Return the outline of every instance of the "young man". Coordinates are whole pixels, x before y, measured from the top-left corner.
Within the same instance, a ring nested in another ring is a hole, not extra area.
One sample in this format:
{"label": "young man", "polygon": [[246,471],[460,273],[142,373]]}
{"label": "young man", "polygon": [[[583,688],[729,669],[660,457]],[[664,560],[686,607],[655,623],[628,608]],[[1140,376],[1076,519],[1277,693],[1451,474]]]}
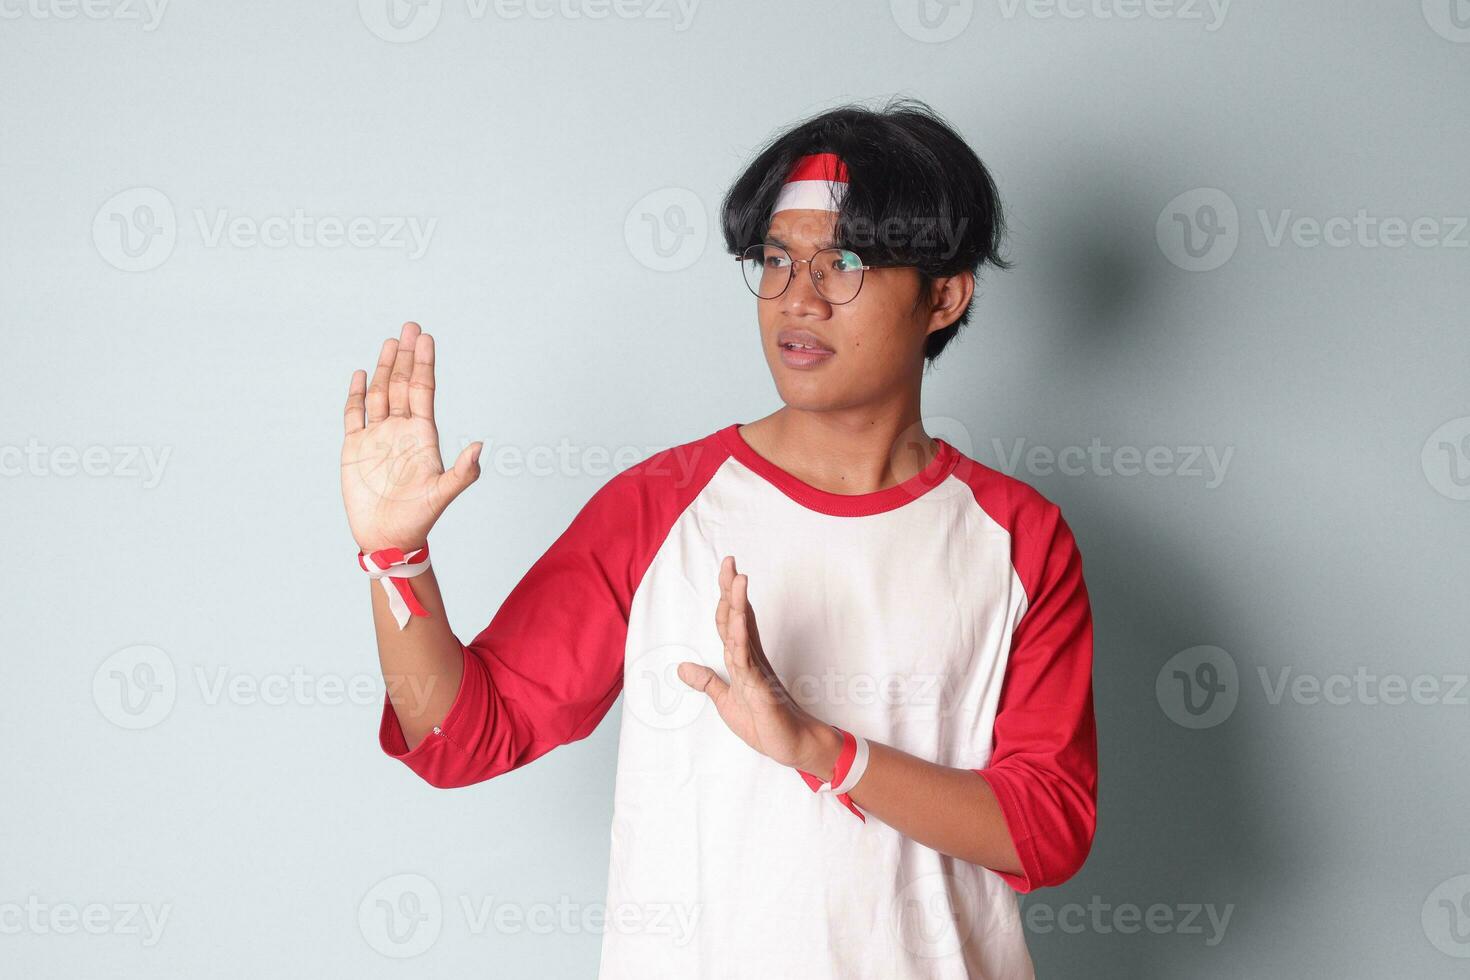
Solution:
{"label": "young man", "polygon": [[[977,274],[986,262],[1001,267],[1002,214],[993,182],[974,152],[925,106],[900,102],[879,112],[849,106],[814,117],[773,140],[735,183],[724,203],[725,238],[756,298],[760,343],[785,407],[657,454],[609,479],[515,587],[481,633],[465,645],[450,631],[427,553],[427,533],[447,504],[479,476],[477,443],[443,471],[432,417],[434,342],[412,322],[383,346],[372,383],[354,372],[347,404],[342,480],[350,524],[370,576],[382,668],[389,681],[380,746],[435,787],[457,787],[492,778],[592,732],[620,693],[624,694],[601,977],[1013,978],[1033,975],[1014,893],[1063,882],[1081,867],[1094,837],[1097,783],[1090,612],[1077,546],[1057,507],[1027,485],[984,466],[922,430],[921,375],[968,318]],[[692,930],[656,927],[682,917]]]}

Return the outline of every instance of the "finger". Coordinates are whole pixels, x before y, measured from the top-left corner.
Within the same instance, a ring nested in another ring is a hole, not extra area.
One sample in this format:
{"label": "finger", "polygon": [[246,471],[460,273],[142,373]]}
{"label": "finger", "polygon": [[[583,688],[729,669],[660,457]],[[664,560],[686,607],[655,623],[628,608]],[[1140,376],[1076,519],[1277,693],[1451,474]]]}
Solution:
{"label": "finger", "polygon": [[744,614],[732,612],[731,623],[733,658],[742,679],[764,691],[773,704],[791,700],[787,691],[762,651],[752,631],[754,623],[753,611],[748,600],[748,578],[742,575],[737,577],[735,589],[741,591],[744,610]]}
{"label": "finger", "polygon": [[717,604],[715,614],[715,623],[719,637],[724,644],[726,638],[728,615],[728,604],[722,597]]}
{"label": "finger", "polygon": [[728,589],[722,597],[720,607],[717,611],[717,617],[721,630],[722,650],[723,660],[729,677],[733,682],[739,676],[740,672],[735,656],[734,649],[735,638],[733,631],[734,616],[732,612],[732,605]]}
{"label": "finger", "polygon": [[383,343],[373,377],[366,394],[366,402],[367,420],[369,424],[383,420],[388,415],[388,377],[397,352],[397,339],[389,338]]}
{"label": "finger", "polygon": [[720,598],[716,610],[716,627],[723,642],[726,636],[729,611],[729,579],[733,577],[733,573],[727,575],[732,559],[728,556],[722,561],[718,579],[720,590]]}
{"label": "finger", "polygon": [[743,679],[761,686],[773,702],[790,701],[790,697],[765,655],[754,632],[755,622],[754,611],[748,596],[748,576],[742,574],[736,577],[732,586],[733,603],[729,626],[731,636],[732,658]]}
{"label": "finger", "polygon": [[726,556],[721,563],[718,579],[718,583],[723,601],[728,603],[731,595],[730,591],[735,573],[733,556]]}
{"label": "finger", "polygon": [[734,556],[727,556],[722,566],[721,580],[726,608],[725,630],[730,642],[734,641],[734,631],[736,624],[742,620],[744,615],[742,603],[737,600],[736,591],[737,585],[742,577],[736,574]]}
{"label": "finger", "polygon": [[347,399],[344,411],[344,422],[345,432],[348,436],[365,428],[364,420],[364,409],[366,386],[366,374],[365,370],[357,369],[352,375]]}
{"label": "finger", "polygon": [[731,588],[732,598],[729,620],[727,625],[729,636],[728,644],[736,667],[743,670],[748,670],[752,668],[746,615],[745,592],[747,578],[743,575],[736,575]]}
{"label": "finger", "polygon": [[747,628],[751,635],[751,642],[757,642],[758,639],[750,628],[754,626],[754,611],[748,596],[748,575],[739,574],[735,556],[727,556],[728,570],[728,585],[727,594],[733,599],[736,579],[744,580],[745,586],[742,592],[743,599],[740,604],[748,621]]}
{"label": "finger", "polygon": [[774,678],[775,672],[766,655],[760,635],[758,623],[758,616],[749,596],[748,585],[748,576],[744,576],[745,586],[743,597],[744,614],[742,620],[747,639],[747,645],[752,659],[765,673]]}
{"label": "finger", "polygon": [[426,333],[420,333],[413,349],[413,358],[408,393],[409,410],[413,417],[433,420],[435,380],[434,361],[435,353],[433,337]]}
{"label": "finger", "polygon": [[677,672],[679,679],[690,687],[707,695],[714,701],[722,697],[728,689],[728,684],[713,670],[709,667],[691,662],[683,662],[678,665]]}
{"label": "finger", "polygon": [[417,338],[420,332],[419,325],[411,321],[404,323],[398,342],[397,352],[388,380],[389,406],[389,416],[410,417],[410,410],[408,398],[409,383],[411,379]]}
{"label": "finger", "polygon": [[441,511],[461,493],[479,478],[481,471],[478,460],[483,446],[482,442],[477,441],[465,447],[456,459],[454,465],[437,477],[435,498],[439,503]]}
{"label": "finger", "polygon": [[748,636],[748,642],[752,656],[756,663],[760,665],[766,673],[775,676],[774,669],[771,665],[765,652],[759,631],[758,618],[753,606],[749,599],[747,588],[745,626]]}

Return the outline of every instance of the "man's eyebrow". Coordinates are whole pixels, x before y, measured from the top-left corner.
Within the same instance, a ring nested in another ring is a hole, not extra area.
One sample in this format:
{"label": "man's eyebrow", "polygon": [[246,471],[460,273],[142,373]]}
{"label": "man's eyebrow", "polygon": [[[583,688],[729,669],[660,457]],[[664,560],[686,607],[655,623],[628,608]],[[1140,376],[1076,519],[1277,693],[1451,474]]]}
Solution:
{"label": "man's eyebrow", "polygon": [[[780,246],[789,250],[791,247],[787,242],[774,235],[768,234],[765,236],[768,243]],[[817,250],[823,249],[837,247],[836,243],[828,239],[816,246]]]}

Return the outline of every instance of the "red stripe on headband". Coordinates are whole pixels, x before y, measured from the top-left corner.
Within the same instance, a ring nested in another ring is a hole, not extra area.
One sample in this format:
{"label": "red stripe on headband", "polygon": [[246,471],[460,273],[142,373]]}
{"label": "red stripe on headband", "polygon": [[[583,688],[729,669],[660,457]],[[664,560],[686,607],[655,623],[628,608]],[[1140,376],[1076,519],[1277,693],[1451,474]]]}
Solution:
{"label": "red stripe on headband", "polygon": [[797,160],[790,173],[785,179],[785,183],[806,180],[821,180],[848,183],[848,175],[845,163],[833,152],[806,155]]}

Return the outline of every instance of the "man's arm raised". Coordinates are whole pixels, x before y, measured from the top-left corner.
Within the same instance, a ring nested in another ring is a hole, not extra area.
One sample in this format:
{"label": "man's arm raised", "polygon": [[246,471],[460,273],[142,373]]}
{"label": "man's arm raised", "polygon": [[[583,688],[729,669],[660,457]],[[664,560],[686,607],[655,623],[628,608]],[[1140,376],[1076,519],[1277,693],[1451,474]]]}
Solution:
{"label": "man's arm raised", "polygon": [[[370,386],[362,369],[352,375],[344,416],[345,435],[341,461],[343,497],[352,534],[363,552],[395,547],[407,553],[426,545],[429,531],[451,501],[479,477],[480,442],[468,445],[448,472],[442,465],[434,416],[434,340],[415,323],[404,323],[400,337],[384,341]],[[428,616],[412,616],[401,631],[388,605],[387,594],[378,581],[368,580],[382,672],[407,745],[412,748],[446,719],[462,680],[463,647],[450,629],[433,569],[408,580]]]}

